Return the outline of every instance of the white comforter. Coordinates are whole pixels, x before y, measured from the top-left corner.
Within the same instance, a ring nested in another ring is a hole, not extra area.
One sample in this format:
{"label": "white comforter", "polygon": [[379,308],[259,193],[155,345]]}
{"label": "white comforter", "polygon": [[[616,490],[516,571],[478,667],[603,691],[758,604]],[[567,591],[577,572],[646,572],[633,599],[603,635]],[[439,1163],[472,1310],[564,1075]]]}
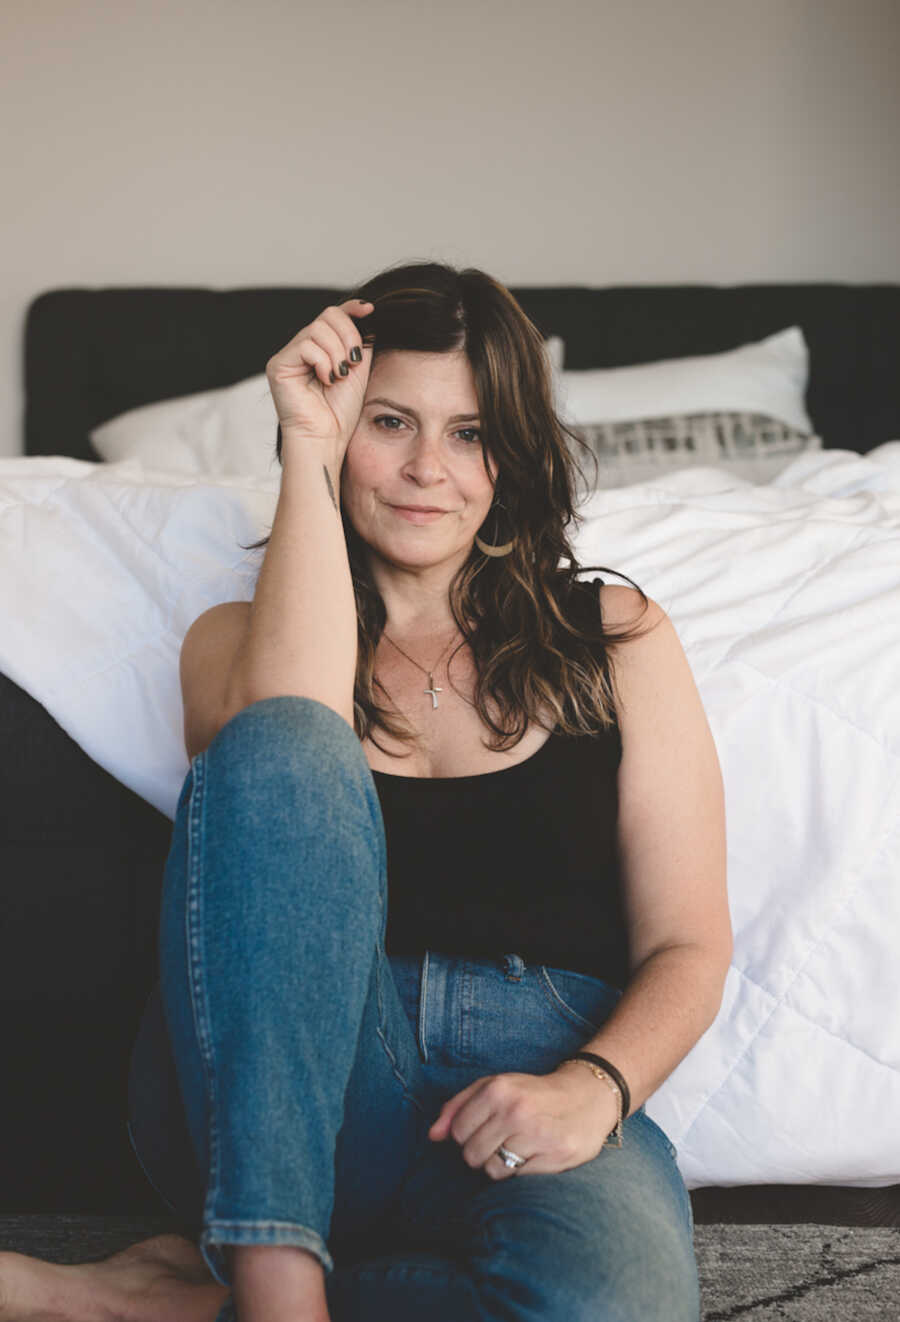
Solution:
{"label": "white comforter", "polygon": [[[573,539],[580,562],[624,571],[667,610],[685,647],[715,738],[726,788],[728,879],[736,945],[721,1010],[713,1025],[646,1107],[676,1143],[688,1187],[776,1182],[885,1185],[900,1178],[900,440],[860,457],[849,451],[821,451],[796,460],[772,485],[753,486],[708,467],[597,494],[581,509],[585,520]],[[251,598],[261,554],[239,547],[269,532],[278,479],[207,481],[144,469],[134,460],[104,465],[48,457],[0,461],[0,670],[36,697],[94,760],[171,817],[188,764],[182,741],[177,652],[190,621],[214,602]]]}

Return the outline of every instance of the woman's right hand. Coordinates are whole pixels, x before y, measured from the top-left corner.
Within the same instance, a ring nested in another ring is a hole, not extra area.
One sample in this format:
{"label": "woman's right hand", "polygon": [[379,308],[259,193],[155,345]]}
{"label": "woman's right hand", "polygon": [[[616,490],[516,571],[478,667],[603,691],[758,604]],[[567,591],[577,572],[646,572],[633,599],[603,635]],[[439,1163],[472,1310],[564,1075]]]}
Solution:
{"label": "woman's right hand", "polygon": [[[363,344],[360,333],[351,317],[363,318],[373,311],[373,304],[352,298],[340,305],[326,307],[313,322],[301,329],[266,365],[266,374],[284,439],[288,436],[329,442],[336,447],[338,459],[342,460],[361,413],[372,361],[373,347]],[[353,348],[358,348],[363,356],[357,365],[350,356]],[[346,363],[346,375],[340,372],[341,362]]]}

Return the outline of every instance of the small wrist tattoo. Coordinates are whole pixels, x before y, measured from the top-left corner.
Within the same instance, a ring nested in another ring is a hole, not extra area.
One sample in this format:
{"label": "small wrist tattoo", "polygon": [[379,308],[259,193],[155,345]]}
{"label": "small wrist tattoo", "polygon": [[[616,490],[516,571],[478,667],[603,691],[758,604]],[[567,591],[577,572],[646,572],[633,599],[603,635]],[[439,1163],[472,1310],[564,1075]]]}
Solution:
{"label": "small wrist tattoo", "polygon": [[335,497],[333,486],[327,466],[323,465],[323,470],[329,494],[336,511],[338,508],[337,501]]}

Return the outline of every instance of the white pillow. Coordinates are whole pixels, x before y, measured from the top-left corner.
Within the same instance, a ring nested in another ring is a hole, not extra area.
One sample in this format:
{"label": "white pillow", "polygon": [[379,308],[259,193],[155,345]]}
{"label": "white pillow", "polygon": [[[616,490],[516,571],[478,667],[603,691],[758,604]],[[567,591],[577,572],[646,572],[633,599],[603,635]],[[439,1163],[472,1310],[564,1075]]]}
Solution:
{"label": "white pillow", "polygon": [[618,368],[559,372],[556,377],[558,410],[564,422],[573,426],[711,412],[759,413],[778,420],[799,431],[809,433],[814,429],[803,404],[808,380],[809,352],[801,327],[794,326],[761,340],[722,353],[663,360]]}
{"label": "white pillow", "polygon": [[808,375],[808,349],[800,327],[794,327],[725,353],[666,360],[621,368],[558,373],[555,378],[557,408],[567,425],[589,446],[597,462],[596,467],[573,442],[571,447],[583,474],[577,481],[578,498],[597,489],[610,489],[651,481],[677,471],[713,467],[743,482],[769,484],[800,455],[823,448],[820,437],[814,435],[804,404]]}
{"label": "white pillow", "polygon": [[264,372],[231,386],[166,400],[132,409],[98,426],[89,433],[92,444],[103,459],[110,462],[138,458],[145,467],[178,472],[222,476],[254,474],[264,476],[279,470],[275,450],[278,418]]}
{"label": "white pillow", "polygon": [[[134,458],[150,469],[217,476],[270,476],[280,471],[276,455],[277,414],[264,372],[233,385],[137,407],[97,426],[88,435],[101,459],[111,462]],[[552,337],[543,342],[553,372],[560,370],[564,357],[564,341],[559,337]]]}

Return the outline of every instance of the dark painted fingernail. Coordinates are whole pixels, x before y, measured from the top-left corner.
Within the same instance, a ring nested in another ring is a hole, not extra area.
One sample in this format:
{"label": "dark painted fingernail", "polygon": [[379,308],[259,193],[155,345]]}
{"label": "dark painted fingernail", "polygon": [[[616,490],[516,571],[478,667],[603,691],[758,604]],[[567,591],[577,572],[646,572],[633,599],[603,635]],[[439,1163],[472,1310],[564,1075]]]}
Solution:
{"label": "dark painted fingernail", "polygon": [[352,362],[359,363],[363,357],[358,346],[353,346],[350,352],[350,358]]}
{"label": "dark painted fingernail", "polygon": [[349,373],[349,366],[346,361],[342,361],[339,365],[339,371],[341,376],[346,377]]}
{"label": "dark painted fingernail", "polygon": [[334,383],[337,379],[334,372],[330,370],[330,383]]}

